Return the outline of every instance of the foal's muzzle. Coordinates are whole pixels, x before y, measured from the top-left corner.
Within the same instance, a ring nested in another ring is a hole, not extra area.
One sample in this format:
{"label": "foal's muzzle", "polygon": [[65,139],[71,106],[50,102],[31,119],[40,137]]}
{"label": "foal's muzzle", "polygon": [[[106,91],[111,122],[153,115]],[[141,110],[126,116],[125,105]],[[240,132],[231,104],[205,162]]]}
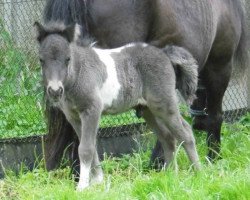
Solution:
{"label": "foal's muzzle", "polygon": [[47,93],[50,99],[56,102],[57,101],[59,101],[63,94],[64,90],[63,86],[62,86],[61,82],[49,82],[49,83],[47,87]]}

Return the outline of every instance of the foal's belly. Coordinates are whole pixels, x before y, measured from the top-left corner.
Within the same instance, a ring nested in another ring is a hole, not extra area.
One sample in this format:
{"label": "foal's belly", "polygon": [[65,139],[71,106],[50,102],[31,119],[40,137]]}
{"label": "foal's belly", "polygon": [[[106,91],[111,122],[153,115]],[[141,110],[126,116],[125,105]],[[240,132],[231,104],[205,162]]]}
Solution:
{"label": "foal's belly", "polygon": [[119,114],[125,112],[138,106],[138,105],[142,105],[146,106],[146,101],[140,96],[142,95],[135,95],[131,97],[127,97],[123,98],[121,96],[123,95],[119,95],[119,98],[113,101],[111,106],[107,107],[103,110],[103,114]]}
{"label": "foal's belly", "polygon": [[134,100],[136,101],[124,102],[115,102],[111,105],[113,106],[108,107],[103,110],[103,114],[117,114],[125,112],[137,106],[139,101]]}

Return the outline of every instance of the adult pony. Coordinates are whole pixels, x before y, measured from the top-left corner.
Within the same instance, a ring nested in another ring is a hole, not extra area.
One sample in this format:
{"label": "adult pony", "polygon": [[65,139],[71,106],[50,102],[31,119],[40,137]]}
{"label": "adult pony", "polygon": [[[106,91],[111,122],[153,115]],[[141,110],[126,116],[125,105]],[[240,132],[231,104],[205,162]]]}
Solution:
{"label": "adult pony", "polygon": [[[83,26],[83,35],[88,34],[96,39],[99,46],[111,48],[118,47],[131,42],[143,41],[160,48],[170,44],[181,46],[189,50],[198,62],[199,68],[199,84],[201,89],[197,91],[198,98],[193,104],[191,108],[195,111],[194,128],[202,129],[207,131],[208,156],[212,161],[220,151],[222,116],[222,99],[229,82],[233,66],[243,73],[247,66],[247,44],[244,6],[241,0],[211,0],[207,1],[193,0],[91,0],[48,0],[44,12],[44,19],[46,23],[50,21],[58,20],[62,21],[66,24],[71,24],[77,22]],[[60,111],[54,108],[47,106],[49,122],[49,132],[46,150],[47,164],[48,169],[54,168],[60,159],[65,148],[72,142],[77,143],[73,129]],[[158,157],[161,150],[160,142],[157,142],[151,158],[153,161]],[[72,146],[72,155],[74,160],[78,158],[77,153],[78,144]]]}

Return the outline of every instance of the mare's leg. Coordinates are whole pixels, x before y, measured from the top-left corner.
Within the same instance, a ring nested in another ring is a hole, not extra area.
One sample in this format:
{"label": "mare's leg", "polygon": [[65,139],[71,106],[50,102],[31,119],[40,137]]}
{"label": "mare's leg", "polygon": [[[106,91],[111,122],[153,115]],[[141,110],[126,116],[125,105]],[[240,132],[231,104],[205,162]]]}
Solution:
{"label": "mare's leg", "polygon": [[221,138],[220,139],[221,131],[221,126],[223,121],[222,100],[230,79],[232,68],[232,63],[230,62],[223,63],[219,62],[209,62],[205,67],[203,74],[204,74],[203,79],[204,79],[207,91],[207,112],[208,114],[206,122],[207,126],[207,142],[209,150],[208,155],[209,160],[213,160],[217,157],[220,152],[220,148]]}
{"label": "mare's leg", "polygon": [[159,170],[160,169],[164,166],[164,153],[163,148],[159,140],[157,139],[156,143],[152,151],[152,153],[150,159],[150,166],[154,168],[155,169]]}
{"label": "mare's leg", "polygon": [[[167,95],[153,99],[150,102],[149,108],[153,114],[161,119],[174,137],[180,142],[183,142],[183,145],[186,152],[190,160],[196,169],[200,168],[199,158],[197,152],[195,144],[195,140],[191,128],[188,123],[185,122],[185,121],[180,114],[179,111],[175,94],[171,95],[172,94],[167,94]],[[161,101],[158,100],[161,99]]]}
{"label": "mare's leg", "polygon": [[[145,120],[147,124],[154,132],[158,137],[159,140],[156,142],[161,142],[163,148],[163,152],[164,160],[163,164],[165,164],[165,167],[169,167],[168,166],[171,162],[173,160],[173,156],[175,151],[175,139],[172,135],[168,129],[160,120],[155,118],[151,111],[147,108],[145,108],[142,113],[143,113],[143,117]],[[161,166],[157,166],[159,167],[163,167],[163,165]],[[152,163],[155,164],[157,163]]]}
{"label": "mare's leg", "polygon": [[72,127],[66,119],[63,113],[59,109],[52,107],[47,102],[46,106],[46,110],[48,121],[48,132],[49,132],[45,139],[45,153],[46,167],[48,170],[52,170],[57,167],[60,163],[62,157],[66,148],[72,143],[76,142],[78,142],[74,140],[74,135],[75,135],[74,131]]}
{"label": "mare's leg", "polygon": [[72,144],[71,144],[69,153],[70,153],[69,157],[71,166],[72,166],[71,168],[73,175],[74,173],[74,178],[77,183],[79,180],[80,168],[80,164],[78,152],[79,140],[77,136],[77,134],[75,134],[74,137]]}
{"label": "mare's leg", "polygon": [[207,98],[206,89],[202,81],[199,81],[198,87],[196,93],[197,98],[195,99],[193,103],[190,107],[190,112],[193,117],[194,117],[193,122],[193,128],[199,130],[206,130],[206,126],[207,112],[206,114]]}

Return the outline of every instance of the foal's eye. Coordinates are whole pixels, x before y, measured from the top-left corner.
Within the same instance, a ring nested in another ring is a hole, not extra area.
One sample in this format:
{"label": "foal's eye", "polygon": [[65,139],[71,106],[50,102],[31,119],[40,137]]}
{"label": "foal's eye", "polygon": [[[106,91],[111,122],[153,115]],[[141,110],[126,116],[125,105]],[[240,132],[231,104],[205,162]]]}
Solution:
{"label": "foal's eye", "polygon": [[44,60],[40,58],[39,60],[40,60],[41,65],[44,65]]}
{"label": "foal's eye", "polygon": [[65,62],[67,66],[69,64],[70,58],[67,58]]}

